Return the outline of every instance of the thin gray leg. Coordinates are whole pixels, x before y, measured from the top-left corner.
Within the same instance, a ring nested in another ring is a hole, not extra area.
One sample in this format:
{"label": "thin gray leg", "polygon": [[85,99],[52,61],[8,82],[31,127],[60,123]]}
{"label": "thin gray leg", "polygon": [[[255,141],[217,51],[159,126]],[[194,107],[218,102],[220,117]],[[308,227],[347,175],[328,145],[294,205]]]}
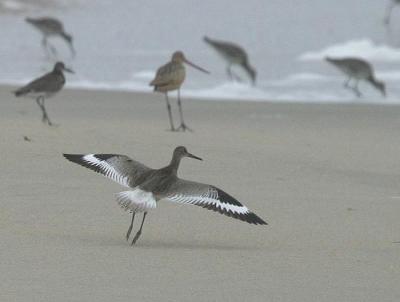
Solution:
{"label": "thin gray leg", "polygon": [[232,82],[233,78],[233,77],[231,69],[231,64],[229,64],[226,69],[227,74],[230,81],[231,80]]}
{"label": "thin gray leg", "polygon": [[359,89],[358,86],[359,81],[357,79],[353,88],[352,86],[352,89],[355,93],[357,97],[361,97],[362,95],[362,94]]}
{"label": "thin gray leg", "polygon": [[396,4],[395,4],[393,0],[391,0],[387,7],[386,12],[384,18],[384,24],[387,26],[391,25],[390,24],[391,15],[392,11]]}
{"label": "thin gray leg", "polygon": [[192,130],[188,127],[186,125],[184,121],[183,114],[183,112],[181,102],[180,93],[180,89],[178,89],[178,104],[180,116],[181,122],[180,127],[179,125],[178,130],[186,131],[187,130],[192,132]]}
{"label": "thin gray leg", "polygon": [[242,82],[243,81],[241,77],[240,77],[233,71],[231,71],[232,75],[234,80],[238,82]]}
{"label": "thin gray leg", "polygon": [[36,101],[40,108],[42,112],[42,121],[43,123],[47,123],[49,126],[53,126],[53,124],[50,120],[47,113],[45,106],[45,98],[43,96],[39,96],[36,100]]}
{"label": "thin gray leg", "polygon": [[47,41],[47,40],[46,36],[43,36],[41,43],[42,47],[46,53],[47,54],[48,54]]}
{"label": "thin gray leg", "polygon": [[350,75],[348,78],[344,83],[344,87],[346,88],[350,88],[350,84],[349,86],[351,79]]}
{"label": "thin gray leg", "polygon": [[232,66],[232,64],[229,64],[227,67],[226,71],[228,76],[231,81],[235,81],[242,82],[242,80],[237,74],[233,72],[231,68]]}
{"label": "thin gray leg", "polygon": [[141,235],[142,229],[146,215],[147,215],[147,212],[144,212],[143,219],[139,230],[136,234],[132,241],[131,245],[134,245],[140,236]]}
{"label": "thin gray leg", "polygon": [[171,109],[171,107],[168,96],[168,92],[165,93],[166,99],[167,108],[168,112],[169,118],[171,129],[171,131],[176,131],[174,126],[173,123],[173,119]]}
{"label": "thin gray leg", "polygon": [[55,47],[48,42],[47,36],[43,36],[42,43],[41,43],[43,48],[46,53],[46,55],[50,58],[51,56],[56,57],[57,55],[57,51]]}
{"label": "thin gray leg", "polygon": [[42,122],[45,123],[46,119],[46,115],[45,111],[46,112],[44,108],[44,101],[42,96],[40,96],[36,98],[36,102],[41,110],[42,112]]}
{"label": "thin gray leg", "polygon": [[57,51],[55,47],[49,43],[49,45],[48,43],[50,51],[53,56],[53,57],[57,57]]}
{"label": "thin gray leg", "polygon": [[131,223],[126,235],[126,240],[128,241],[132,230],[134,221],[135,213],[136,212],[132,212],[132,218]]}

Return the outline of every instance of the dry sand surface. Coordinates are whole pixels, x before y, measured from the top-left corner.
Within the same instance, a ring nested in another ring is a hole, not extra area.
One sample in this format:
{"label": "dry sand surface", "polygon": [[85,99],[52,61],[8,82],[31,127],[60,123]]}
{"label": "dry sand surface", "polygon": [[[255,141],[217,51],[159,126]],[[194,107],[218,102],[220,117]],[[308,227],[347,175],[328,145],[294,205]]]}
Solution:
{"label": "dry sand surface", "polygon": [[[194,133],[168,133],[168,120],[163,95],[66,90],[47,102],[50,117],[61,126],[51,128],[41,124],[39,109],[33,100],[15,99],[10,93],[13,87],[1,87],[0,92],[1,165],[0,238],[0,301],[308,301],[398,301],[400,294],[400,244],[393,242],[400,241],[400,107],[359,105],[312,105],[201,101],[184,100],[184,107],[188,125],[195,129]],[[98,174],[66,161],[61,153],[118,153],[128,155],[153,167],[161,167],[169,162],[173,148],[184,144],[190,152],[204,158],[203,162],[185,158],[181,164],[180,177],[217,185],[237,198],[268,222],[269,226],[254,226],[195,206],[161,203],[149,214],[137,246],[131,247],[124,238],[131,216],[119,208],[113,194],[125,189]]]}

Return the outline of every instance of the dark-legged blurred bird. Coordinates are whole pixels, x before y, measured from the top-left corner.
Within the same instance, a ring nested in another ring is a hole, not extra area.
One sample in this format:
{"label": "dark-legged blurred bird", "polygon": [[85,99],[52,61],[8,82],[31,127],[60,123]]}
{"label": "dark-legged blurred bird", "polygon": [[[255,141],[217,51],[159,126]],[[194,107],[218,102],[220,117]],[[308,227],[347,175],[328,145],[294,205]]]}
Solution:
{"label": "dark-legged blurred bird", "polygon": [[76,53],[73,44],[73,40],[72,35],[65,32],[62,22],[57,19],[50,17],[35,18],[31,18],[27,17],[25,20],[30,24],[41,32],[43,36],[42,43],[44,50],[48,52],[49,47],[53,55],[56,55],[56,49],[48,43],[48,38],[53,36],[57,36],[62,38],[66,42],[70,49],[72,56],[75,56]]}
{"label": "dark-legged blurred bird", "polygon": [[49,126],[53,125],[48,116],[45,106],[45,99],[51,97],[62,89],[65,83],[65,77],[63,71],[74,73],[71,69],[65,67],[64,63],[58,61],[54,66],[52,71],[36,79],[24,86],[14,92],[16,97],[24,96],[36,99],[36,101],[42,112],[42,122],[46,123],[46,121]]}
{"label": "dark-legged blurred bird", "polygon": [[400,0],[389,0],[386,10],[384,18],[384,24],[388,26],[390,25],[391,17],[392,12],[396,5],[400,5]]}
{"label": "dark-legged blurred bird", "polygon": [[252,224],[266,225],[267,223],[255,214],[233,197],[215,186],[186,180],[178,178],[177,173],[182,158],[187,157],[199,160],[202,159],[188,152],[184,146],[175,147],[171,161],[168,165],[160,169],[152,169],[124,155],[112,154],[64,154],[64,157],[70,161],[78,164],[97,172],[130,189],[130,190],[115,194],[118,203],[123,209],[132,213],[132,220],[126,235],[126,240],[129,240],[133,225],[135,214],[142,212],[144,213],[140,228],[132,240],[133,246],[141,234],[144,221],[149,210],[156,208],[159,201],[168,201],[178,203],[182,203],[200,206],[243,221]]}
{"label": "dark-legged blurred bird", "polygon": [[255,85],[256,79],[257,74],[255,69],[250,65],[247,53],[243,48],[236,44],[229,42],[221,41],[209,38],[210,37],[204,36],[204,41],[214,49],[215,49],[220,56],[228,63],[226,71],[230,80],[236,79],[240,81],[240,78],[234,74],[231,68],[234,65],[238,65],[242,67],[246,71],[249,76],[251,80],[253,85]]}
{"label": "dark-legged blurred bird", "polygon": [[[348,76],[343,86],[352,90],[358,98],[362,95],[358,87],[359,80],[363,80],[369,83],[375,88],[381,92],[384,97],[386,96],[386,90],[384,82],[380,81],[376,79],[374,73],[373,68],[370,63],[362,59],[356,58],[335,58],[325,57],[326,61],[330,63]],[[354,85],[350,86],[351,80],[354,80]]]}
{"label": "dark-legged blurred bird", "polygon": [[[183,63],[185,63],[205,73],[209,73],[208,71],[196,65],[188,60],[184,55],[182,51],[177,51],[173,53],[173,54],[170,62],[162,66],[157,70],[155,78],[151,81],[149,85],[154,87],[154,91],[163,92],[165,94],[171,129],[171,131],[181,130],[183,131],[190,130],[185,123],[183,118],[183,114],[180,95],[180,89],[185,79],[186,72],[185,71],[185,67]],[[176,130],[174,127],[172,115],[171,108],[168,97],[168,91],[178,90],[178,103],[181,122],[180,126]]]}

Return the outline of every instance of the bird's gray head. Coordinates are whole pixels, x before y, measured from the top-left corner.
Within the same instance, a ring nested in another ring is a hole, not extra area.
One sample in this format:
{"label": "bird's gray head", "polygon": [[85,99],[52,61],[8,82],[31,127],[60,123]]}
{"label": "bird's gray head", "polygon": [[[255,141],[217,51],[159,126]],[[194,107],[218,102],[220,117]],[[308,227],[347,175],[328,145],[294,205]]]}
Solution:
{"label": "bird's gray head", "polygon": [[186,147],[182,146],[179,146],[175,148],[173,156],[174,158],[178,158],[180,159],[184,157],[188,157],[193,158],[198,160],[202,160],[201,158],[196,156],[192,154],[187,151]]}
{"label": "bird's gray head", "polygon": [[207,73],[209,74],[210,72],[195,64],[187,59],[182,51],[175,51],[172,56],[171,62],[182,63],[180,64],[185,63],[205,73]]}
{"label": "bird's gray head", "polygon": [[73,42],[73,38],[72,35],[69,34],[64,32],[62,35],[65,40],[70,44],[74,43]]}
{"label": "bird's gray head", "polygon": [[69,72],[70,73],[74,73],[74,71],[64,66],[66,65],[62,62],[57,62],[54,66],[54,71],[60,72],[65,71]]}
{"label": "bird's gray head", "polygon": [[330,63],[335,64],[336,60],[335,59],[328,56],[327,56],[323,59],[326,59],[324,60]]}
{"label": "bird's gray head", "polygon": [[249,64],[247,60],[243,62],[243,67],[249,75],[251,79],[253,86],[255,86],[256,82],[257,73],[255,69]]}
{"label": "bird's gray head", "polygon": [[175,51],[172,56],[172,61],[179,62],[179,63],[184,62],[185,58],[184,53],[181,51]]}
{"label": "bird's gray head", "polygon": [[384,82],[376,80],[375,79],[372,83],[376,89],[377,89],[381,92],[384,97],[386,97],[386,86]]}
{"label": "bird's gray head", "polygon": [[206,43],[211,43],[212,41],[208,36],[204,36],[203,39]]}

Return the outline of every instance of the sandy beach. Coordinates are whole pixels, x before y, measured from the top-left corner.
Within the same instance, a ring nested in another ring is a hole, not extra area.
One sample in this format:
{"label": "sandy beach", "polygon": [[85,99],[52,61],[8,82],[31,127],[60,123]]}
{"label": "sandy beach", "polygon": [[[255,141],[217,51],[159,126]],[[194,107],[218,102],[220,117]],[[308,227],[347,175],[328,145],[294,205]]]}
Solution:
{"label": "sandy beach", "polygon": [[[184,100],[186,123],[194,129],[195,133],[174,133],[167,131],[168,119],[163,96],[159,94],[66,90],[47,102],[48,113],[58,127],[48,127],[41,123],[39,109],[33,100],[14,98],[10,92],[15,88],[3,85],[0,89],[1,168],[0,235],[0,301],[283,301],[397,301],[400,295],[400,240],[400,179],[399,152],[400,106],[289,104]],[[62,153],[114,153],[125,154],[152,167],[160,167],[168,163],[176,145],[185,145],[189,151],[203,158],[203,162],[186,159],[181,164],[180,177],[216,185],[231,194],[268,222],[269,226],[254,226],[195,206],[159,203],[158,208],[149,214],[137,246],[131,247],[124,238],[131,216],[120,209],[113,194],[126,189],[97,174],[63,159]],[[173,105],[176,122],[178,117],[175,99]]]}

